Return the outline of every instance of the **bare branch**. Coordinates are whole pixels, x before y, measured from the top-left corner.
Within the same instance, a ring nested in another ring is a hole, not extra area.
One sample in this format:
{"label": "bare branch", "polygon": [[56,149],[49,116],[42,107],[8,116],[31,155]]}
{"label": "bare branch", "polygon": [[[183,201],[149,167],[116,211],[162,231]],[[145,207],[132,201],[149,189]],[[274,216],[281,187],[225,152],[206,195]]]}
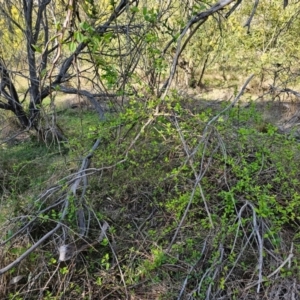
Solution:
{"label": "bare branch", "polygon": [[77,89],[73,88],[66,88],[62,86],[59,87],[59,88],[61,92],[63,92],[69,94],[75,94],[87,97],[88,99],[94,107],[98,113],[101,121],[102,120],[104,119],[104,110],[101,106],[101,105],[96,99],[96,97],[100,97],[102,96],[107,97],[110,95],[102,94],[93,94],[86,90]]}
{"label": "bare branch", "polygon": [[229,12],[226,13],[225,18],[229,18],[231,15],[237,8],[241,3],[243,0],[238,0],[232,7],[229,11]]}
{"label": "bare branch", "polygon": [[245,27],[247,27],[247,32],[249,35],[250,31],[250,27],[252,20],[254,16],[259,3],[259,0],[255,0],[255,4],[254,5],[250,16],[244,26]]}
{"label": "bare branch", "polygon": [[[79,177],[72,175],[76,178],[72,184],[64,202],[64,207],[61,215],[60,222],[50,231],[41,238],[28,249],[13,262],[4,268],[0,269],[0,275],[8,271],[12,268],[18,264],[37,248],[47,239],[52,235],[59,229],[61,228],[64,219],[68,212],[69,202],[69,197],[76,197],[76,193],[80,183],[87,175],[85,172],[89,165],[94,152],[100,144],[100,140],[97,139],[87,156],[83,159],[81,167],[78,172]],[[26,224],[18,233],[18,234],[26,228]]]}
{"label": "bare branch", "polygon": [[[0,275],[4,274],[5,273],[10,270],[17,265],[31,253],[37,248],[46,240],[52,235],[61,227],[61,223],[58,223],[55,228],[50,231],[39,240],[33,245],[28,249],[14,261],[4,268],[0,269]],[[67,205],[64,212],[66,213],[67,209]]]}

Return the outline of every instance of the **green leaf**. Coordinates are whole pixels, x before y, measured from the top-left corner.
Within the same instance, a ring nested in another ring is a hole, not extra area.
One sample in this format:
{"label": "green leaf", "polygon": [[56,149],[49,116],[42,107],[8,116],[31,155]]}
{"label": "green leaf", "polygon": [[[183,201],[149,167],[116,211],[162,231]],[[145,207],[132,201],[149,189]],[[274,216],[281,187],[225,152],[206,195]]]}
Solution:
{"label": "green leaf", "polygon": [[61,23],[59,22],[57,22],[54,24],[57,31],[60,31],[61,29]]}
{"label": "green leaf", "polygon": [[77,41],[77,42],[81,43],[85,40],[85,36],[80,32],[78,31],[74,33],[74,36]]}
{"label": "green leaf", "polygon": [[130,9],[132,13],[136,13],[139,12],[139,8],[135,6],[133,7],[130,8]]}
{"label": "green leaf", "polygon": [[43,78],[44,78],[47,73],[47,69],[43,69],[40,74],[42,79]]}
{"label": "green leaf", "polygon": [[41,47],[37,46],[38,45],[31,44],[31,45],[34,49],[36,52],[41,53],[42,53],[42,51]]}
{"label": "green leaf", "polygon": [[69,49],[72,53],[73,52],[76,50],[76,43],[72,41],[72,42],[69,43]]}
{"label": "green leaf", "polygon": [[103,38],[105,42],[109,42],[113,36],[113,33],[111,32],[107,32],[109,33],[105,33],[103,36]]}
{"label": "green leaf", "polygon": [[80,28],[86,31],[89,31],[87,30],[91,29],[91,27],[87,22],[83,22],[79,24]]}

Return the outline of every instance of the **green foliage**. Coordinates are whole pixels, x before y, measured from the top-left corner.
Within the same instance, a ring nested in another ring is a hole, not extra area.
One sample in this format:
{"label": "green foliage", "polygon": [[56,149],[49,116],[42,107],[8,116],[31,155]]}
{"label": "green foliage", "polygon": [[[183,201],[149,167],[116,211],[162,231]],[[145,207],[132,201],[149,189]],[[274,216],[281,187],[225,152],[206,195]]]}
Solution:
{"label": "green foliage", "polygon": [[[261,229],[261,239],[279,255],[284,241],[281,233],[298,224],[300,194],[298,173],[299,145],[293,138],[278,133],[276,127],[263,121],[263,117],[254,104],[247,108],[235,107],[221,117],[211,127],[206,128],[207,122],[223,107],[204,109],[195,105],[190,108],[194,100],[183,101],[174,93],[165,102],[164,110],[157,116],[151,115],[158,102],[154,98],[145,103],[132,100],[122,112],[113,114],[100,123],[95,122],[95,116],[86,111],[82,117],[83,131],[72,131],[77,124],[72,112],[67,112],[58,120],[64,123],[75,141],[70,140],[69,158],[74,159],[86,151],[83,145],[92,144],[96,137],[101,139],[100,147],[94,155],[93,168],[102,169],[101,180],[97,176],[91,177],[85,197],[86,205],[96,212],[99,220],[109,220],[112,225],[107,236],[96,250],[84,255],[90,272],[101,272],[92,280],[99,290],[105,289],[109,285],[107,277],[114,282],[113,274],[115,254],[118,259],[126,284],[137,284],[142,281],[157,285],[169,280],[170,276],[178,283],[188,278],[190,292],[201,298],[208,289],[227,291],[230,287],[229,274],[244,274],[251,272],[255,273],[258,246],[253,225],[254,215]],[[76,211],[78,207],[74,197],[69,197],[69,210],[65,221],[71,231],[76,231]],[[40,225],[45,226],[60,220],[61,215],[55,208],[39,216]],[[59,274],[66,277],[76,272],[67,265],[59,268]],[[292,271],[283,269],[281,278],[288,278],[299,271],[296,267]],[[114,254],[110,252],[112,237],[121,244]],[[49,267],[55,268],[57,261],[53,255],[48,256]],[[203,174],[200,181],[201,189],[195,183],[195,172]],[[169,245],[182,219],[179,236]],[[217,264],[223,265],[217,278],[213,276]],[[25,250],[27,246],[16,248],[15,256]],[[196,265],[205,258],[206,269]],[[76,148],[74,143],[81,138],[84,144]],[[175,126],[171,113],[175,113],[179,127]],[[36,144],[27,159],[35,159],[34,151]],[[188,161],[185,150],[194,155]],[[184,265],[197,266],[190,271]],[[33,255],[28,261],[35,261],[38,256]],[[222,246],[227,249],[225,261]],[[141,244],[141,236],[147,237]],[[266,260],[266,269],[271,267]],[[37,147],[37,153],[44,153]],[[22,169],[16,164],[15,170]],[[294,262],[298,265],[298,255]],[[199,134],[205,132],[206,136]]]}
{"label": "green foliage", "polygon": [[[253,105],[248,109],[234,108],[214,126],[220,136],[217,140],[213,130],[210,135],[210,143],[205,147],[199,146],[194,161],[198,158],[206,161],[213,160],[210,170],[201,180],[215,227],[219,233],[215,235],[210,257],[212,266],[221,259],[218,249],[220,243],[233,248],[225,268],[225,275],[234,266],[241,248],[236,244],[235,239],[243,239],[241,228],[251,228],[254,214],[259,222],[269,224],[261,237],[277,250],[282,241],[279,233],[298,221],[299,193],[297,171],[299,145],[292,139],[278,133],[276,127],[270,124],[263,124],[263,118]],[[177,131],[167,117],[160,116],[155,119],[154,125],[143,131],[141,137],[128,153],[128,160],[114,169],[111,179],[113,184],[103,178],[102,183],[107,187],[106,192],[110,198],[123,200],[128,194],[138,194],[142,186],[151,192],[153,203],[158,204],[160,209],[177,221],[168,223],[164,228],[148,230],[148,238],[162,247],[166,247],[166,240],[178,225],[191,198],[192,185],[188,178],[193,176],[189,165],[185,164],[185,157],[180,155],[181,143]],[[182,229],[183,241],[172,246],[172,254],[183,255],[186,262],[196,262],[200,254],[195,250],[204,238],[206,231],[211,229],[203,204],[202,196],[197,188],[184,227],[195,227],[194,238],[189,238],[188,231]],[[180,126],[187,144],[191,150],[200,144],[196,133],[204,129],[203,124],[199,123],[199,119],[209,119],[212,111],[202,112],[191,117],[186,110],[176,104],[180,114]],[[136,276],[130,275],[135,283],[140,277],[161,280],[164,276],[163,266],[170,261],[164,252],[150,250],[151,259],[138,261]],[[117,137],[124,141],[123,131],[131,141],[137,133],[136,117],[130,108],[121,115],[122,120],[121,134]],[[111,148],[116,150],[114,155],[121,155],[120,158],[106,156],[107,161],[116,161],[121,158],[129,145],[123,142]],[[253,267],[250,257],[244,256],[236,268],[243,270]],[[252,212],[247,210],[238,217],[239,211],[247,201],[255,207]],[[102,127],[112,128],[111,121],[106,121],[99,130],[107,136],[109,132]],[[225,171],[227,181],[225,189],[219,189]],[[216,151],[220,139],[226,151],[226,157],[221,150]],[[226,289],[227,284],[224,278],[219,280],[220,289]],[[204,281],[203,290],[213,282],[209,278]],[[98,162],[104,164],[104,152],[100,152]],[[195,163],[194,168],[200,168]],[[135,121],[132,127],[131,120]]]}
{"label": "green foliage", "polygon": [[[253,284],[260,271],[263,275],[263,292],[273,284],[267,274],[272,274],[286,257],[299,226],[299,144],[292,135],[281,135],[276,126],[266,121],[253,101],[247,108],[241,102],[213,122],[212,118],[228,104],[218,105],[198,98],[184,97],[172,89],[164,99],[155,96],[163,83],[176,49],[168,45],[175,45],[188,20],[211,5],[212,0],[201,4],[189,2],[190,7],[183,9],[181,3],[175,0],[170,7],[162,7],[166,2],[151,1],[143,6],[129,6],[125,15],[109,27],[109,31],[103,33],[101,27],[114,12],[117,3],[113,1],[80,1],[81,9],[79,13],[87,17],[74,26],[70,39],[63,44],[63,51],[74,52],[82,42],[87,45],[88,53],[77,54],[74,66],[83,62],[83,69],[93,67],[92,73],[83,71],[88,88],[116,93],[115,99],[106,106],[108,112],[104,121],[100,123],[95,112],[65,110],[57,114],[57,121],[70,140],[63,145],[47,147],[32,140],[1,151],[0,170],[5,170],[0,192],[6,203],[1,211],[1,221],[7,215],[24,216],[11,227],[22,226],[23,219],[34,220],[29,227],[28,241],[21,239],[5,253],[4,263],[22,255],[37,237],[43,236],[62,221],[63,235],[79,244],[81,237],[93,242],[99,238],[100,225],[106,220],[111,227],[96,248],[86,249],[64,264],[59,265],[55,252],[58,242],[57,236],[28,257],[24,264],[13,269],[9,275],[14,275],[24,270],[45,276],[39,282],[46,282],[52,288],[42,296],[46,299],[80,297],[91,290],[96,291],[94,297],[126,298],[130,287],[133,297],[140,298],[138,287],[142,285],[144,298],[155,299],[153,288],[162,287],[161,299],[179,298],[179,291],[185,292],[181,298],[205,299],[227,297],[239,299],[244,287]],[[288,82],[298,84],[298,77],[292,75],[298,51],[297,39],[299,22],[291,7],[282,12],[279,1],[261,1],[249,32],[243,26],[245,17],[251,13],[252,5],[244,1],[234,15],[221,23],[211,17],[192,38],[178,65],[189,66],[193,82],[201,87],[200,70],[206,68],[216,86],[227,84],[228,75],[232,76],[233,95],[237,95],[237,84],[243,74],[251,72],[270,78],[284,86]],[[88,174],[88,185],[78,187],[77,194],[70,193],[66,176],[75,172],[92,144],[99,138],[101,142],[93,158]],[[276,274],[278,281],[299,277],[299,245],[296,245],[291,268],[284,264]],[[51,186],[59,186],[61,194],[56,198],[56,194],[42,203],[36,203],[33,197]],[[78,232],[78,208],[84,209],[88,231],[87,237]],[[69,205],[63,221],[61,205],[54,206],[35,217],[35,208],[40,210],[52,205],[59,198]],[[37,43],[32,46],[38,58],[45,50]],[[8,225],[2,239],[13,237],[14,232]],[[34,265],[45,257],[49,272],[39,272],[46,264]],[[114,110],[120,95],[127,104]],[[51,30],[60,31],[62,21],[57,21]],[[32,291],[39,290],[35,283],[27,282]],[[9,299],[20,299],[17,292],[9,295]],[[219,69],[223,72],[222,79],[214,77]],[[237,278],[243,282],[243,286],[236,286]],[[53,93],[58,93],[62,87],[53,88]],[[282,34],[289,27],[292,34]],[[47,70],[43,70],[42,77],[47,78]],[[262,259],[262,271],[257,264]],[[77,282],[89,282],[83,287]],[[278,62],[285,66],[279,71]],[[213,84],[208,77],[204,83]]]}

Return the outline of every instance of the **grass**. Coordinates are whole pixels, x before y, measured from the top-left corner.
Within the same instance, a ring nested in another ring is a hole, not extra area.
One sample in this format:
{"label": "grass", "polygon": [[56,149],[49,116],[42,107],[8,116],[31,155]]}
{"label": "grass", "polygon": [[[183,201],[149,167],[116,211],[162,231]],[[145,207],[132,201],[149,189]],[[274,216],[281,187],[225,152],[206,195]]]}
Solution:
{"label": "grass", "polygon": [[[68,174],[78,166],[79,152],[80,147],[82,154],[86,151],[85,144],[87,141],[86,137],[91,127],[98,123],[97,115],[92,112],[84,112],[69,110],[58,116],[58,123],[63,129],[67,137],[70,137],[69,142],[59,145],[55,144],[51,145],[46,145],[37,140],[34,136],[12,147],[2,147],[0,154],[1,183],[2,197],[6,201],[13,192],[16,197],[21,194],[33,196],[37,194],[48,185],[54,184],[61,178]],[[80,130],[75,129],[80,127]]]}

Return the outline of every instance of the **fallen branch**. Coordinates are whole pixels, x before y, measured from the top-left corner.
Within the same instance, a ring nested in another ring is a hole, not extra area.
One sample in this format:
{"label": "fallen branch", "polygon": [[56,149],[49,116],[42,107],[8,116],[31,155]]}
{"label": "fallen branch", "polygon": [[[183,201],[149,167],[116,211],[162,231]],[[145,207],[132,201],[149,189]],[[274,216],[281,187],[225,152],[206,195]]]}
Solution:
{"label": "fallen branch", "polygon": [[[81,167],[77,173],[81,176],[76,176],[76,178],[69,190],[64,201],[63,210],[61,215],[60,220],[55,227],[47,233],[35,243],[21,255],[11,263],[5,267],[0,270],[0,275],[1,275],[10,270],[18,264],[37,248],[46,240],[51,236],[59,229],[63,226],[63,222],[68,212],[69,203],[70,197],[76,197],[76,194],[82,180],[85,180],[87,176],[85,172],[89,165],[93,154],[100,144],[100,139],[97,139],[92,148],[87,156],[83,159]],[[79,221],[79,227],[82,226],[81,231],[83,231],[85,224],[84,218]],[[15,236],[19,234],[25,230],[29,225],[27,224],[14,235]],[[47,195],[47,192],[42,195]],[[41,197],[38,198],[41,200]],[[38,213],[41,215],[41,212]],[[37,219],[38,217],[34,218]]]}

